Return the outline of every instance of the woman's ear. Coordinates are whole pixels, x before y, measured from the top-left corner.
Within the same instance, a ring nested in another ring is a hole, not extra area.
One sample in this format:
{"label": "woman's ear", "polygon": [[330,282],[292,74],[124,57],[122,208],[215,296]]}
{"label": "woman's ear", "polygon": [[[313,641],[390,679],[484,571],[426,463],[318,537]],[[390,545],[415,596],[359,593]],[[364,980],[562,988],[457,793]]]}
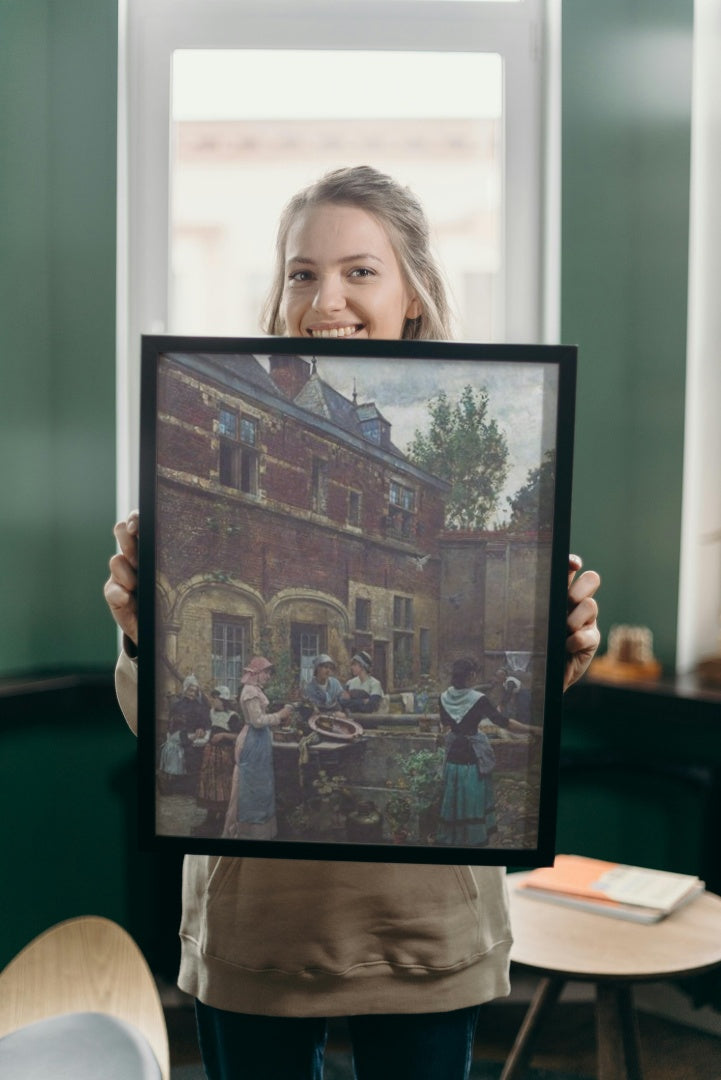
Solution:
{"label": "woman's ear", "polygon": [[406,319],[412,320],[420,317],[423,313],[422,305],[419,299],[414,296],[410,301],[410,302],[405,315]]}

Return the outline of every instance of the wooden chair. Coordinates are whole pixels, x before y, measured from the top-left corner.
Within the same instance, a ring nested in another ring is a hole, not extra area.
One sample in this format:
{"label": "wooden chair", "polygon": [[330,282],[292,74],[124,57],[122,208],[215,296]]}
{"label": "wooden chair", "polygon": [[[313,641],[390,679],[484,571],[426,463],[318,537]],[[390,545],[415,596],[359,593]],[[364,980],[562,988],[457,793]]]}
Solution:
{"label": "wooden chair", "polygon": [[[34,939],[0,972],[0,1074],[3,1060],[12,1061],[13,1076],[22,1076],[25,1060],[42,1051],[43,1041],[55,1039],[56,1052],[79,1054],[76,1067],[65,1061],[65,1071],[43,1073],[51,1080],[54,1075],[80,1078],[101,1073],[84,1070],[93,1048],[114,1046],[113,1056],[102,1065],[102,1075],[125,1076],[133,1080],[154,1076],[168,1080],[170,1073],[168,1040],[164,1014],[154,979],[140,950],[124,929],[108,919],[86,915],[57,924]],[[126,1067],[120,1065],[127,1044]],[[60,1032],[65,1043],[57,1042]]]}

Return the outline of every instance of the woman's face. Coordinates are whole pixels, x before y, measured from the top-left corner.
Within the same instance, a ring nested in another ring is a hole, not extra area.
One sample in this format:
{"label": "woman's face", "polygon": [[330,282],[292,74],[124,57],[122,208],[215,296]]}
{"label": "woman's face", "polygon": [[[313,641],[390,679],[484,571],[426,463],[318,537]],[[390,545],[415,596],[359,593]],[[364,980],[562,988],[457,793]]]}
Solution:
{"label": "woman's face", "polygon": [[332,669],[330,664],[322,663],[317,665],[315,672],[315,678],[318,683],[323,684],[327,681]]}
{"label": "woman's face", "polygon": [[287,234],[285,280],[281,309],[288,335],[307,337],[399,339],[402,335],[405,321],[421,314],[420,304],[406,284],[395,252],[385,229],[375,217],[359,207],[327,203],[310,208],[297,218]]}

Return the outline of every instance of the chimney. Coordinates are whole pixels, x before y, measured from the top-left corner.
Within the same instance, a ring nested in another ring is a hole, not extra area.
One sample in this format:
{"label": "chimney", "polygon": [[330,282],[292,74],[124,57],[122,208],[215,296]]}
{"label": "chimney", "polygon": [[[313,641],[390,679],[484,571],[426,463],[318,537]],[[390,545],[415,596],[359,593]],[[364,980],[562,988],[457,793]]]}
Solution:
{"label": "chimney", "polygon": [[293,400],[305,385],[311,375],[311,366],[309,362],[297,355],[289,355],[279,354],[270,356],[270,374],[277,387],[289,398]]}

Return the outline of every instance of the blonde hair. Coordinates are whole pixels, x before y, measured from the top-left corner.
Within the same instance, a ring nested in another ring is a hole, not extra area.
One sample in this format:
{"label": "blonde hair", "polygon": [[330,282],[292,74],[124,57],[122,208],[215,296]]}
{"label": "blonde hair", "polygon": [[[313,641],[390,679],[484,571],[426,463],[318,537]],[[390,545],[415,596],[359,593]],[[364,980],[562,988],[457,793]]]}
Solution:
{"label": "blonde hair", "polygon": [[423,207],[411,190],[370,166],[355,166],[332,171],[295,195],[283,210],[278,226],[274,279],[263,312],[263,331],[273,335],[283,335],[286,330],[281,311],[284,290],[286,249],[288,233],[298,216],[308,208],[328,203],[358,207],[373,215],[386,229],[405,280],[420,302],[422,314],[413,319],[406,319],[401,337],[405,339],[446,340],[452,337],[450,309],[442,274],[431,252],[428,222]]}

